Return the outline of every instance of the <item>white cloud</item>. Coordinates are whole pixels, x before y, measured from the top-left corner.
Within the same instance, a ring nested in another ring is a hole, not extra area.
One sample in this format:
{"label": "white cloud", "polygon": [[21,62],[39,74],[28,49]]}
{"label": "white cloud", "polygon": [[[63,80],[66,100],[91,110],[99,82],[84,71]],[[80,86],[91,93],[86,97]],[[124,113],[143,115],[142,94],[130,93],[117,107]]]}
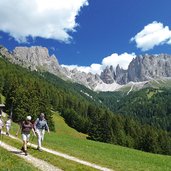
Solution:
{"label": "white cloud", "polygon": [[115,69],[118,64],[119,64],[121,68],[122,67],[123,69],[127,69],[129,64],[135,56],[135,55],[133,52],[132,54],[124,53],[120,55],[116,54],[118,53],[114,53],[110,56],[106,57],[102,60],[102,64],[104,68],[105,67],[108,65],[108,66],[112,65]]}
{"label": "white cloud", "polygon": [[50,38],[55,39],[61,41],[68,42],[71,38],[68,32],[73,32],[78,24],[76,22],[76,17],[79,13],[82,6],[88,5],[88,0],[50,0],[0,0],[0,8],[1,6],[0,15],[0,30],[8,33],[18,41],[22,42],[26,41],[28,36],[34,37]]}
{"label": "white cloud", "polygon": [[62,65],[62,67],[66,67],[67,68],[70,70],[72,70],[76,68],[77,70],[83,72],[87,73],[100,74],[102,70],[102,65],[100,64],[91,64],[91,66],[85,66],[71,65]]}
{"label": "white cloud", "polygon": [[131,40],[131,41],[135,41],[136,43],[137,48],[139,48],[143,51],[146,51],[154,48],[154,46],[156,46],[164,44],[171,44],[171,31],[168,26],[164,26],[162,23],[154,21],[154,22],[151,23],[144,27],[145,28],[134,36],[136,37],[132,37]]}
{"label": "white cloud", "polygon": [[135,59],[135,55],[133,52],[132,54],[124,53],[120,55],[119,55],[116,53],[115,53],[110,56],[106,57],[103,59],[101,64],[92,64],[89,66],[85,66],[69,65],[63,65],[61,66],[66,67],[70,70],[73,70],[75,68],[79,71],[85,72],[88,73],[90,72],[94,74],[100,74],[105,67],[106,69],[106,66],[110,66],[112,65],[115,69],[118,64],[124,69],[127,69],[129,64],[132,60],[134,57]]}

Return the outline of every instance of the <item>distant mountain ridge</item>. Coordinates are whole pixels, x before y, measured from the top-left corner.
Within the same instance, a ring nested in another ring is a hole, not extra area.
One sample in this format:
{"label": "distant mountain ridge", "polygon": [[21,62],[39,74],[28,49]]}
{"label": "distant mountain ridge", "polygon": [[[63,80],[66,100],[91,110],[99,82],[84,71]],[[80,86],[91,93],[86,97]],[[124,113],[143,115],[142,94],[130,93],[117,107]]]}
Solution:
{"label": "distant mountain ridge", "polygon": [[97,91],[113,91],[118,90],[126,85],[131,83],[135,86],[139,86],[141,81],[142,82],[140,87],[142,87],[149,81],[157,79],[162,79],[167,77],[171,77],[171,55],[164,54],[156,55],[140,55],[133,59],[130,63],[127,70],[125,70],[118,65],[115,70],[112,66],[108,66],[102,71],[100,75],[96,74],[81,72],[76,69],[70,70],[66,67],[62,67],[59,63],[55,55],[50,56],[47,48],[39,46],[25,47],[16,47],[11,53],[7,49],[1,46],[0,49],[0,53],[11,62],[20,65],[25,68],[32,70],[36,70],[47,71],[64,79],[65,80],[70,80],[77,83],[82,84],[91,89]]}
{"label": "distant mountain ridge", "polygon": [[101,79],[105,82],[109,84],[110,84],[116,81],[117,83],[122,84],[126,84],[129,82],[138,82],[147,81],[153,79],[158,79],[166,77],[171,77],[171,55],[163,54],[159,54],[161,55],[140,55],[133,59],[130,63],[127,70],[122,69],[119,65],[116,67],[116,71],[115,72],[112,66],[108,67],[108,65],[103,72],[101,74]]}

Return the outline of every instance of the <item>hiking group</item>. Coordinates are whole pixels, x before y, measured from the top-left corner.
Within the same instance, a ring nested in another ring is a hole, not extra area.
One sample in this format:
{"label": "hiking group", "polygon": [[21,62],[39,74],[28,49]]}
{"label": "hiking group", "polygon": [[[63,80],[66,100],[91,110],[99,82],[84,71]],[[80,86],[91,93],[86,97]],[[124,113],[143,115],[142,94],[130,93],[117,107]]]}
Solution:
{"label": "hiking group", "polygon": [[[38,117],[33,124],[31,121],[31,116],[27,116],[25,120],[21,123],[20,127],[19,131],[20,130],[21,132],[23,143],[21,150],[25,153],[25,155],[29,154],[27,152],[27,145],[29,141],[30,137],[31,130],[32,131],[34,136],[37,136],[37,141],[38,147],[37,145],[37,150],[42,151],[42,142],[44,139],[45,129],[47,132],[51,132],[49,131],[49,127],[45,118],[45,114],[43,113],[41,113],[39,117]],[[18,132],[19,132],[18,130],[16,134],[18,137]]]}
{"label": "hiking group", "polygon": [[[23,120],[20,124],[20,126],[16,134],[17,137],[18,135],[18,133],[21,132],[21,135],[23,143],[22,145],[21,152],[22,150],[25,154],[26,155],[28,154],[27,147],[30,138],[30,134],[32,130],[34,136],[37,136],[37,150],[42,151],[42,142],[44,138],[45,130],[48,132],[50,132],[49,129],[49,127],[45,118],[45,114],[43,113],[41,113],[39,117],[34,121],[36,122],[32,122],[32,120],[31,116],[27,116],[24,121]],[[12,122],[10,117],[9,116],[6,122],[5,121],[6,129],[6,135],[9,135],[10,130],[11,126],[11,122]],[[0,131],[1,141],[2,139],[2,130],[4,126],[4,122],[2,118],[2,114],[0,112]]]}

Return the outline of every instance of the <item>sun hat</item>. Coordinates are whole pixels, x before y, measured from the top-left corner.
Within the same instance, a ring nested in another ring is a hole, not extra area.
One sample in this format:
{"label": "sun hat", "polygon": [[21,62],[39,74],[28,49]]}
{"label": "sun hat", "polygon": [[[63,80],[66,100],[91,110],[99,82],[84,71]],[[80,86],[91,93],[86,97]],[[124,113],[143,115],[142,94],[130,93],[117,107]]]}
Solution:
{"label": "sun hat", "polygon": [[31,116],[27,116],[26,119],[27,120],[31,121],[29,120],[31,120]]}

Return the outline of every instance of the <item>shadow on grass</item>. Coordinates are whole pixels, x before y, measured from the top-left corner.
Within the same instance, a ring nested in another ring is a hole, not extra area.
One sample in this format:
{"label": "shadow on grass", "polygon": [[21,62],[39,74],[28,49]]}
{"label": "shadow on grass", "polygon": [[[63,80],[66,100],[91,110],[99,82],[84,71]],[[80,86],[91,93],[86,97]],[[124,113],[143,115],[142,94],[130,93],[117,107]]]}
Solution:
{"label": "shadow on grass", "polygon": [[14,150],[10,151],[12,153],[21,155],[25,155],[26,154],[21,151],[12,151]]}

